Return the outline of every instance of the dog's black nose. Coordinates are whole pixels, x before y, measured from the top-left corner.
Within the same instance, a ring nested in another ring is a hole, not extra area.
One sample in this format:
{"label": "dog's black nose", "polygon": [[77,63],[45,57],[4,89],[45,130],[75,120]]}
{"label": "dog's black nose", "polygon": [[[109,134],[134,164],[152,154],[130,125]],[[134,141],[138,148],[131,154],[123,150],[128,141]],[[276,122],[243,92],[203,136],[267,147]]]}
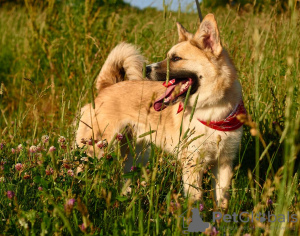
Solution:
{"label": "dog's black nose", "polygon": [[146,76],[148,77],[150,74],[152,70],[151,66],[146,66]]}

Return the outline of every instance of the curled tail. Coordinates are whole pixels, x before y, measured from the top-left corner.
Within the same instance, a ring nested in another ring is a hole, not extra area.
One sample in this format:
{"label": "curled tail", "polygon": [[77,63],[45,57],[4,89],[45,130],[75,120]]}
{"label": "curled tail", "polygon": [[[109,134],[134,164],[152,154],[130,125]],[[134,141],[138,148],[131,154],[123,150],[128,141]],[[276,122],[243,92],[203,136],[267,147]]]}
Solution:
{"label": "curled tail", "polygon": [[104,88],[124,80],[125,73],[128,80],[142,80],[143,77],[142,72],[143,64],[145,60],[138,50],[132,45],[127,43],[120,43],[111,51],[100,72],[96,80],[96,87],[98,91]]}

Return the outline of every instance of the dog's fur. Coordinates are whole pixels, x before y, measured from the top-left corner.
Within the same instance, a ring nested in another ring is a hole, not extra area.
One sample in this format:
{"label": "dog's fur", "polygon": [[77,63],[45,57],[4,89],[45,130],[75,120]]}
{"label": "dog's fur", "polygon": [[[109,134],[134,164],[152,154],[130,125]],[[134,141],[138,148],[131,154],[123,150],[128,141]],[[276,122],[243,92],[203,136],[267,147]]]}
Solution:
{"label": "dog's fur", "polygon": [[[83,107],[81,121],[77,132],[76,140],[79,145],[82,138],[106,139],[110,142],[116,133],[121,131],[129,124],[133,127],[137,137],[151,129],[157,131],[145,137],[146,141],[150,141],[172,153],[180,141],[187,144],[181,151],[179,156],[183,169],[183,181],[185,193],[197,201],[202,195],[201,187],[203,172],[207,165],[211,165],[214,176],[215,196],[219,206],[226,208],[228,203],[228,196],[226,191],[229,187],[232,175],[232,162],[236,155],[242,136],[242,127],[233,131],[225,132],[214,130],[200,123],[198,119],[206,121],[216,121],[224,119],[239,103],[242,96],[241,86],[237,79],[237,72],[227,53],[223,48],[220,40],[218,27],[213,14],[208,14],[204,19],[195,35],[188,32],[178,23],[179,43],[172,47],[168,53],[170,60],[170,79],[178,77],[193,78],[193,83],[185,111],[177,114],[178,103],[172,104],[160,111],[155,111],[153,107],[153,96],[158,97],[165,93],[166,89],[161,82],[142,80],[142,65],[145,61],[132,46],[124,43],[119,45],[112,51],[104,65],[96,82],[99,94],[95,101],[95,111],[90,104]],[[166,80],[167,60],[164,61],[147,66],[147,77],[152,80]],[[186,140],[181,140],[188,128],[192,131]],[[190,123],[190,118],[194,104],[196,109]],[[129,81],[122,81],[124,70]],[[89,154],[94,155],[93,146],[88,149]],[[101,156],[101,149],[96,149],[96,155]],[[190,143],[188,142],[198,136],[202,136]],[[180,138],[180,128],[182,122],[182,134]],[[184,93],[178,100],[184,100]]]}

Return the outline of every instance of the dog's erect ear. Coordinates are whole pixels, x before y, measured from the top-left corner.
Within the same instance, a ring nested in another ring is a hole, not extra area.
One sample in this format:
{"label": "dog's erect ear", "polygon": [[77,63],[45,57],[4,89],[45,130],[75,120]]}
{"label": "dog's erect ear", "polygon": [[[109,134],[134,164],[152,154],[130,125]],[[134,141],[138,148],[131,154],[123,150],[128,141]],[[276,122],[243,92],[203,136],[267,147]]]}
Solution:
{"label": "dog's erect ear", "polygon": [[194,36],[186,30],[181,24],[177,22],[177,26],[179,38],[179,42],[187,41],[188,40],[192,38]]}
{"label": "dog's erect ear", "polygon": [[206,15],[199,27],[193,39],[197,46],[202,49],[205,50],[205,49],[210,50],[217,58],[221,53],[222,51],[222,47],[219,34],[217,23],[213,14],[210,14]]}

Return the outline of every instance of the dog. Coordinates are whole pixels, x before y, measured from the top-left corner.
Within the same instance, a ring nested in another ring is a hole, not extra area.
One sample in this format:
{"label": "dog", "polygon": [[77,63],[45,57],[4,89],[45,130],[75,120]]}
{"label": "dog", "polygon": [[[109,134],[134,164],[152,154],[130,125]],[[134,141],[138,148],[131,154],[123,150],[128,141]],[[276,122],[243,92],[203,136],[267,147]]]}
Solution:
{"label": "dog", "polygon": [[[178,157],[182,165],[184,193],[193,200],[201,200],[203,193],[201,185],[203,173],[210,164],[214,178],[215,198],[218,206],[227,209],[229,196],[228,191],[232,176],[232,163],[237,154],[243,131],[242,124],[237,117],[241,114],[246,114],[242,98],[242,90],[235,67],[227,52],[222,46],[217,23],[213,14],[208,14],[203,20],[195,34],[189,33],[181,24],[177,23],[179,42],[170,49],[165,60],[146,66],[147,81],[143,79],[142,67],[145,60],[133,46],[125,43],[120,44],[111,52],[103,66],[96,80],[98,95],[95,101],[95,110],[90,103],[81,109],[81,119],[76,136],[76,142],[80,145],[82,139],[106,140],[109,142],[115,138],[116,133],[122,132],[129,124],[137,137],[149,131],[149,135],[137,139],[137,143],[143,141],[152,142],[171,153],[176,148],[181,147]],[[95,148],[89,145],[87,151],[90,156],[95,154],[100,158],[103,154],[103,149]]]}

